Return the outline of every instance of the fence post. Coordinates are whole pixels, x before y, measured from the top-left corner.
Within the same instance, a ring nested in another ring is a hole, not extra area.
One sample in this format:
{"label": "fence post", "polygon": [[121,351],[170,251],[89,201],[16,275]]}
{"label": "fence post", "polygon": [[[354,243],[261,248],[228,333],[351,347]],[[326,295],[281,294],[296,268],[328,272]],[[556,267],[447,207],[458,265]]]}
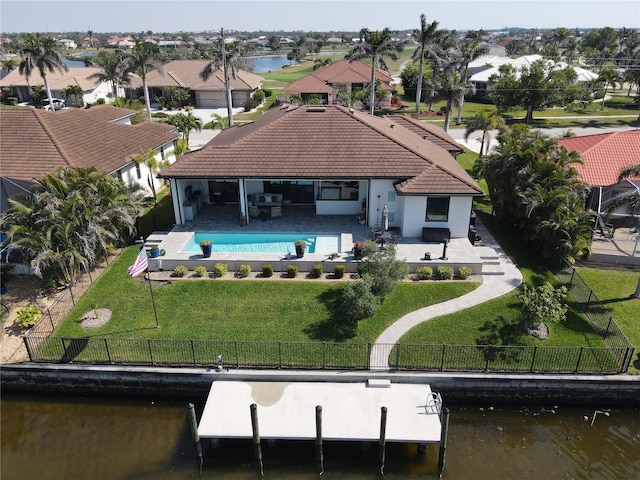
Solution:
{"label": "fence post", "polygon": [[613,319],[610,315],[607,327],[603,335],[603,339],[606,339],[607,335],[608,335],[609,329],[611,325]]}
{"label": "fence post", "polygon": [[442,345],[442,349],[441,364],[440,371],[444,371],[444,362],[445,356],[446,344],[444,344]]}
{"label": "fence post", "polygon": [[235,357],[236,361],[236,368],[239,368],[239,357],[237,340],[234,340]]}
{"label": "fence post", "polygon": [[579,370],[579,367],[581,359],[583,353],[584,347],[583,348],[581,345],[576,367],[575,372],[576,374]]}
{"label": "fence post", "polygon": [[154,365],[152,350],[151,343],[151,339],[147,339],[148,351],[149,351],[150,361],[151,365]]}
{"label": "fence post", "polygon": [[67,353],[67,348],[65,342],[65,338],[63,337],[61,337],[61,341],[63,349],[63,353],[62,360],[67,361],[69,361]]}
{"label": "fence post", "polygon": [[50,320],[52,331],[52,333],[54,329],[55,331],[55,328],[52,317],[51,313],[51,309],[49,308],[48,307],[47,312],[48,316]]}
{"label": "fence post", "polygon": [[281,341],[278,341],[278,359],[279,369],[282,369],[282,351],[281,347],[282,343]]}
{"label": "fence post", "polygon": [[104,338],[105,349],[106,351],[107,357],[109,364],[110,364],[114,363],[111,361],[110,353],[108,345],[108,339],[106,338]]}
{"label": "fence post", "polygon": [[537,350],[537,345],[534,345],[534,347],[531,364],[530,371],[532,374],[534,370],[534,368],[535,361]]}
{"label": "fence post", "polygon": [[569,283],[569,290],[570,290],[573,284],[573,282],[574,276],[576,272],[574,268],[572,267],[571,266],[572,274],[571,272],[571,277]]}
{"label": "fence post", "polygon": [[27,336],[25,336],[24,338],[23,336],[23,341],[28,354],[29,359],[30,363],[34,361],[32,353]]}
{"label": "fence post", "polygon": [[195,367],[197,365],[196,361],[194,348],[193,339],[191,339],[190,342],[191,349],[193,362],[193,363]]}
{"label": "fence post", "polygon": [[492,346],[488,344],[485,350],[486,351],[485,358],[485,367],[484,371],[487,372],[488,370],[489,359],[490,357],[490,353]]}
{"label": "fence post", "polygon": [[323,349],[322,350],[322,369],[326,369],[326,341],[323,341],[322,344]]}
{"label": "fence post", "polygon": [[67,284],[69,292],[70,292],[71,297],[73,305],[75,306],[76,304],[73,293],[72,286],[71,284]]}
{"label": "fence post", "polygon": [[586,313],[589,307],[589,303],[591,299],[593,293],[590,289],[588,298],[585,304],[584,312]]}
{"label": "fence post", "polygon": [[372,348],[372,344],[373,343],[369,342],[367,344],[367,355],[366,366],[367,370],[370,370],[371,366],[371,358]]}
{"label": "fence post", "polygon": [[396,354],[395,369],[398,370],[399,370],[400,352],[401,347],[400,343],[396,343],[395,345],[396,349]]}

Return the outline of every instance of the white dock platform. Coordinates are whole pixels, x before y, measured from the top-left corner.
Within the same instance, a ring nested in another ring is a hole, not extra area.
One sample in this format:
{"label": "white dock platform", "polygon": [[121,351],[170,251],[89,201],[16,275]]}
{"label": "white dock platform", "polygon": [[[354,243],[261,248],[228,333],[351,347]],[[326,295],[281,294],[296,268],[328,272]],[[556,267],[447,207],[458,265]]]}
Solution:
{"label": "white dock platform", "polygon": [[441,427],[438,404],[436,405],[429,385],[391,383],[385,380],[371,380],[367,382],[349,383],[299,382],[252,382],[219,380],[213,382],[198,429],[200,438],[252,438],[250,405],[256,403],[260,438],[264,439],[311,440],[316,439],[315,412],[317,404],[322,406],[322,435],[324,440],[355,441],[378,441],[380,436],[381,407],[387,407],[386,441],[409,443],[440,443]]}

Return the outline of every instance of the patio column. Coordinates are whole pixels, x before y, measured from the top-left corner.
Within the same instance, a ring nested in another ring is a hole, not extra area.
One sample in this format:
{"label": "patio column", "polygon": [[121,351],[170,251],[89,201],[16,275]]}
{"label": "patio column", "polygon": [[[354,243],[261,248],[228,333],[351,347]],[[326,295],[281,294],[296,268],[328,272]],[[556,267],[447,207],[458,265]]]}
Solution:
{"label": "patio column", "polygon": [[249,217],[248,213],[245,190],[245,179],[239,177],[238,182],[239,200],[239,204],[240,214],[244,216],[248,222]]}
{"label": "patio column", "polygon": [[180,198],[180,194],[178,186],[178,181],[174,178],[170,178],[170,189],[172,197],[173,206],[174,212],[174,219],[176,224],[184,224],[184,216],[182,208],[182,202]]}

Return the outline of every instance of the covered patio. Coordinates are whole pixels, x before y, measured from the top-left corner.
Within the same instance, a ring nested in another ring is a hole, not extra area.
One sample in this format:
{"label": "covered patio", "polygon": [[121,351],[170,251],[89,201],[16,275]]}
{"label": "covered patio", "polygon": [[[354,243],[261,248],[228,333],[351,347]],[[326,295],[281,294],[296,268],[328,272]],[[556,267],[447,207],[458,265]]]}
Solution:
{"label": "covered patio", "polygon": [[[324,272],[332,272],[335,264],[344,263],[348,272],[356,272],[357,262],[352,253],[353,243],[373,238],[371,228],[360,224],[356,215],[316,215],[314,206],[283,205],[282,218],[270,219],[256,219],[245,225],[238,219],[238,204],[215,205],[211,204],[202,207],[192,220],[176,226],[169,232],[155,232],[145,240],[147,248],[156,245],[165,252],[163,256],[149,259],[149,271],[172,270],[178,265],[185,265],[191,270],[199,265],[205,265],[210,272],[216,263],[226,263],[230,271],[237,271],[240,264],[250,264],[253,271],[260,271],[264,263],[273,263],[275,272],[284,272],[289,264],[296,263],[301,272],[310,272],[315,263],[324,263]],[[340,242],[336,258],[331,258],[325,253],[306,253],[303,258],[287,258],[287,252],[271,253],[213,253],[211,257],[204,259],[202,255],[182,251],[196,232],[215,232],[231,233],[308,233],[340,235]],[[452,238],[446,248],[446,260],[441,259],[444,249],[444,243],[426,243],[415,237],[398,237],[396,247],[397,258],[405,260],[413,273],[419,266],[430,266],[435,270],[438,265],[448,265],[454,267],[469,266],[475,275],[483,273],[483,251],[479,243],[474,247],[467,238]],[[424,260],[426,252],[430,252],[431,260]]]}

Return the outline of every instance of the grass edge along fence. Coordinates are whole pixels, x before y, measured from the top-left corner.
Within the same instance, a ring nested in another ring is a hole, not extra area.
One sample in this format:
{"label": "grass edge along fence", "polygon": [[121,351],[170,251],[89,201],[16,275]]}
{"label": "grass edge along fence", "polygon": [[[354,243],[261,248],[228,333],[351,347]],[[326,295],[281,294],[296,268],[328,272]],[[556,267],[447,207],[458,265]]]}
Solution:
{"label": "grass edge along fence", "polygon": [[[37,328],[23,338],[30,360],[36,362],[142,365],[165,366],[206,366],[217,365],[217,359],[220,354],[226,366],[238,368],[319,369],[347,369],[362,370],[369,369],[373,348],[380,348],[391,353],[388,358],[388,367],[393,370],[537,373],[614,374],[626,372],[633,357],[634,348],[617,324],[572,266],[568,265],[556,274],[566,286],[577,305],[587,317],[594,330],[602,337],[607,347],[564,346],[503,346],[481,345],[409,344],[384,345],[367,343],[255,341],[224,341],[157,339],[76,338],[60,337],[52,338]],[[43,315],[42,322],[51,315]]]}

